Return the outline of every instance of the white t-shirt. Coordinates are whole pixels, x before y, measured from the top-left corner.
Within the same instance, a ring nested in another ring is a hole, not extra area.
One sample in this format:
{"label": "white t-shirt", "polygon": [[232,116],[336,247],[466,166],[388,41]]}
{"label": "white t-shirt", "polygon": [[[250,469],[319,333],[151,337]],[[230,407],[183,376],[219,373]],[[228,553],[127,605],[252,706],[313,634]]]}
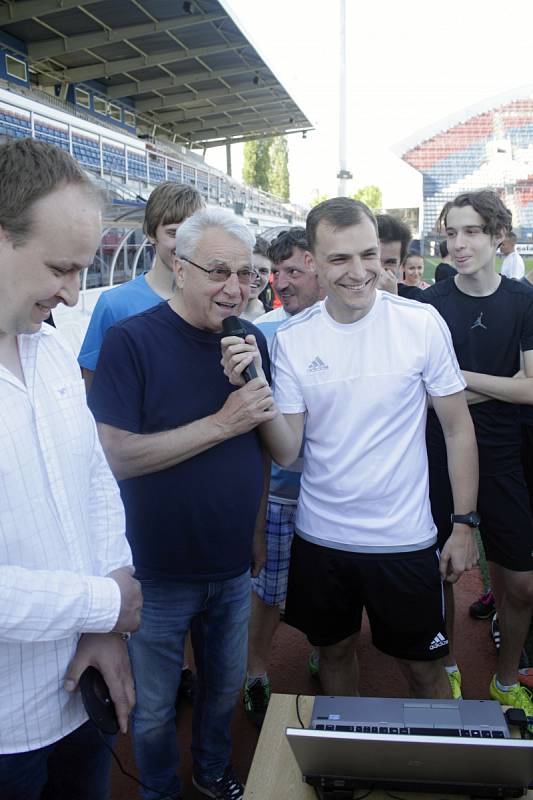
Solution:
{"label": "white t-shirt", "polygon": [[248,303],[239,316],[244,319],[253,322],[258,318],[265,315],[265,310],[264,306],[260,300],[256,298],[256,299]]}
{"label": "white t-shirt", "polygon": [[433,307],[378,291],[373,307],[365,317],[351,325],[334,322],[322,301],[279,327],[272,351],[275,401],[283,414],[307,412],[303,470],[296,526],[303,538],[330,547],[361,552],[391,552],[421,549],[434,543],[436,532],[429,505],[425,428],[427,405],[426,392],[440,397],[461,391],[465,385],[455,355],[448,327]]}
{"label": "white t-shirt", "polygon": [[290,318],[290,315],[284,310],[283,306],[278,306],[270,311],[255,319],[254,324],[259,325],[266,323],[279,323],[286,320]]}
{"label": "white t-shirt", "polygon": [[[299,457],[288,467],[282,468],[272,461],[269,495],[269,501],[283,505],[289,505],[296,506],[298,500],[303,460],[303,445]],[[291,317],[281,306],[265,314],[253,322],[264,333],[270,352],[272,347],[276,331],[283,322]]]}
{"label": "white t-shirt", "polygon": [[501,274],[509,278],[519,280],[525,275],[525,267],[524,262],[519,252],[513,251],[506,256],[501,267]]}

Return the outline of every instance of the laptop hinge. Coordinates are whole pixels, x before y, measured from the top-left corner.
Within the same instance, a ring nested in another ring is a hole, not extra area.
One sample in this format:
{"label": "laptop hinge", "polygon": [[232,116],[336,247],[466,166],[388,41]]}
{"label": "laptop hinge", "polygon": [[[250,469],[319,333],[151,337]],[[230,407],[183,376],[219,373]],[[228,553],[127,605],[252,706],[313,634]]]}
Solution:
{"label": "laptop hinge", "polygon": [[316,775],[308,774],[303,776],[303,780],[314,787],[317,795],[321,800],[353,800],[355,793],[365,789],[369,791],[380,789],[413,792],[456,794],[461,794],[476,798],[484,798],[498,800],[523,797],[526,793],[525,788],[514,786],[485,786],[465,783],[459,784],[432,784],[426,782],[377,780],[372,782],[350,777]]}

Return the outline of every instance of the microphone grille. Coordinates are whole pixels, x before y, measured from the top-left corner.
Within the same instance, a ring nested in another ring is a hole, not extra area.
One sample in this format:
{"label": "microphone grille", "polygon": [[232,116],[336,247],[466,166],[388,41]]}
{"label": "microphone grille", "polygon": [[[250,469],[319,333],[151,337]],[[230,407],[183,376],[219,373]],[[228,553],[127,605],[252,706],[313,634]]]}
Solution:
{"label": "microphone grille", "polygon": [[243,338],[247,335],[238,317],[234,316],[230,316],[222,320],[223,332],[225,336],[235,336]]}

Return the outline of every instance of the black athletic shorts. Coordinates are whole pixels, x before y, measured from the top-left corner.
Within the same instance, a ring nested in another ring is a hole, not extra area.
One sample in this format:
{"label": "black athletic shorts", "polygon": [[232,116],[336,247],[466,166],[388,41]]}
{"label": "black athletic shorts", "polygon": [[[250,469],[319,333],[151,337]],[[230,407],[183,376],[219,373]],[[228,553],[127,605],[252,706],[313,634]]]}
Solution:
{"label": "black athletic shorts", "polygon": [[313,646],[328,646],[338,643],[361,629],[363,606],[367,611],[374,645],[383,652],[398,658],[416,661],[429,661],[438,659],[448,653],[448,642],[445,629],[442,585],[439,572],[439,554],[436,547],[405,553],[383,554],[362,554],[325,547],[311,543],[295,534],[292,546],[284,621],[304,632]]}
{"label": "black athletic shorts", "polygon": [[[480,531],[487,560],[513,571],[526,571],[533,570],[533,525],[529,500],[529,495],[522,471],[518,470],[504,475],[492,476],[480,476],[477,509],[481,518]],[[439,469],[430,469],[430,496],[432,515],[438,530],[438,543],[441,551],[452,530],[451,517],[453,510],[453,499],[447,471]]]}
{"label": "black athletic shorts", "polygon": [[533,511],[533,425],[526,424],[522,424],[521,429],[521,459],[524,472],[524,478],[528,491],[530,507]]}

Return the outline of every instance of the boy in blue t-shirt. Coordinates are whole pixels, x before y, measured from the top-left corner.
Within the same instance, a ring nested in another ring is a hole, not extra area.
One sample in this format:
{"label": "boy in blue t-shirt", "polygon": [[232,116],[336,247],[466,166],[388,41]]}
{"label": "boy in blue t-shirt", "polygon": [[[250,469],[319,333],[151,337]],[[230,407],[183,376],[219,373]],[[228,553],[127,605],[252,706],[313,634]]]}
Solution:
{"label": "boy in blue t-shirt", "polygon": [[173,266],[176,231],[181,223],[204,205],[200,193],[194,188],[170,180],[157,186],[151,193],[146,206],[143,230],[155,251],[155,259],[149,272],[110,290],[102,292],[94,309],[78,358],[88,392],[90,387],[105,333],[115,323],[125,318],[144,311],[169,298],[174,293],[174,281]]}

